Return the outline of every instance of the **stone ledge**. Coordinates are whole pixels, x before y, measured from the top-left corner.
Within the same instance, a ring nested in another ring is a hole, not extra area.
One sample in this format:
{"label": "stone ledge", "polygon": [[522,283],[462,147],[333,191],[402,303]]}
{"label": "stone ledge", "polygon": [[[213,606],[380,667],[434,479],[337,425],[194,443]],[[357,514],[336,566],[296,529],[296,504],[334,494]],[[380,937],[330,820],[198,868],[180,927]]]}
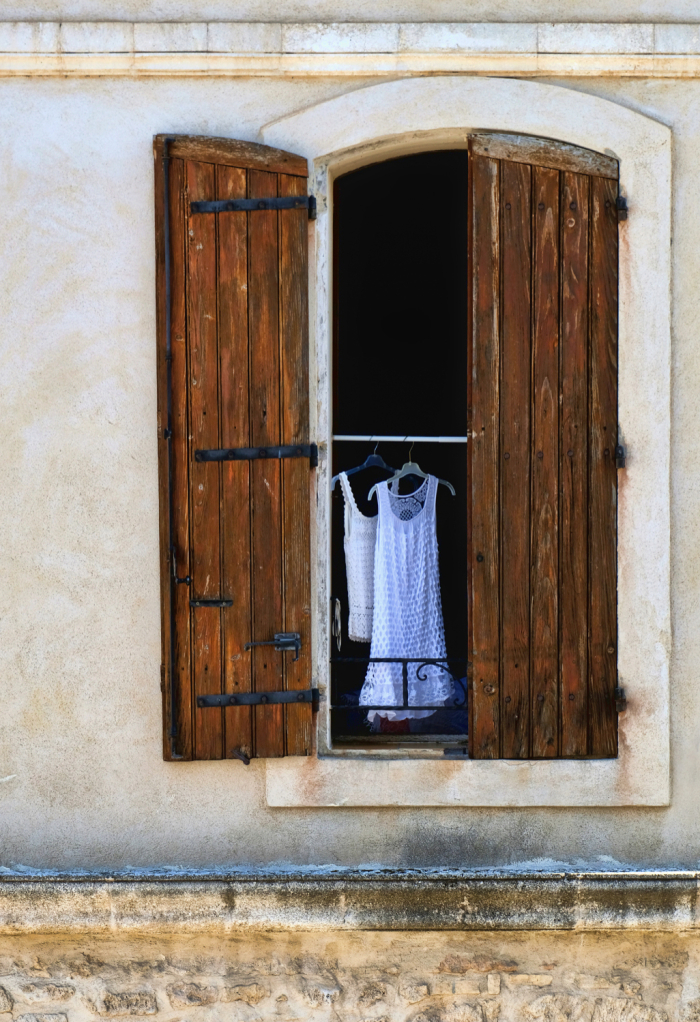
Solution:
{"label": "stone ledge", "polygon": [[588,75],[612,74],[657,77],[696,77],[700,75],[700,25],[681,23],[524,23],[458,22],[402,23],[380,22],[331,23],[38,21],[34,22],[0,22],[0,75],[236,75],[381,75],[442,73]]}
{"label": "stone ledge", "polygon": [[300,871],[149,875],[4,875],[0,881],[0,931],[3,935],[64,932],[191,932],[367,930],[455,930],[460,931],[615,930],[679,931],[700,929],[699,871],[576,872],[331,870],[312,868]]}

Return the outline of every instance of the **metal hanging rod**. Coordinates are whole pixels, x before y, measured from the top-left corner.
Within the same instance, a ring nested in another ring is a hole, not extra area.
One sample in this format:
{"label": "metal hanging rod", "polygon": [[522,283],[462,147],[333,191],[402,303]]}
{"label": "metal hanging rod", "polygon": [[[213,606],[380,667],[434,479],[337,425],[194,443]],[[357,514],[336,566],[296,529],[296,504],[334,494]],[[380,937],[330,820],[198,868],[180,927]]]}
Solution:
{"label": "metal hanging rod", "polygon": [[468,436],[424,436],[410,435],[406,436],[378,435],[333,435],[333,441],[363,442],[379,442],[442,443],[468,443]]}

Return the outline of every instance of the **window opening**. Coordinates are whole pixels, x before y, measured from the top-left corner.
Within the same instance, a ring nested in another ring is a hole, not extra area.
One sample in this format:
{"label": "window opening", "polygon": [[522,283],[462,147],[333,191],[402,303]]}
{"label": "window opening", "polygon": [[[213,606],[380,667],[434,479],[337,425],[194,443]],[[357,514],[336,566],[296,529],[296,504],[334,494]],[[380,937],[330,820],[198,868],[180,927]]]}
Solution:
{"label": "window opening", "polygon": [[[388,464],[399,467],[411,458],[430,474],[452,483],[457,496],[438,486],[436,521],[440,581],[447,661],[406,659],[393,668],[402,675],[405,704],[410,670],[419,678],[449,670],[455,680],[454,699],[418,718],[394,721],[379,712],[370,723],[368,707],[359,708],[359,696],[368,667],[370,644],[348,638],[348,595],[344,547],[344,503],[340,485],[332,491],[332,613],[340,608],[341,651],[332,638],[331,693],[331,735],[335,746],[438,744],[465,749],[467,740],[467,467],[466,463],[468,322],[467,315],[467,151],[463,150],[422,153],[378,163],[339,177],[335,183],[333,417],[332,465],[334,474],[361,464],[376,447]],[[357,510],[366,517],[378,514],[377,499],[367,500],[372,486],[388,478],[388,473],[373,467],[349,479]],[[436,185],[453,200],[439,216],[416,208],[414,196]],[[398,482],[397,494],[423,493],[424,481],[411,474]]]}

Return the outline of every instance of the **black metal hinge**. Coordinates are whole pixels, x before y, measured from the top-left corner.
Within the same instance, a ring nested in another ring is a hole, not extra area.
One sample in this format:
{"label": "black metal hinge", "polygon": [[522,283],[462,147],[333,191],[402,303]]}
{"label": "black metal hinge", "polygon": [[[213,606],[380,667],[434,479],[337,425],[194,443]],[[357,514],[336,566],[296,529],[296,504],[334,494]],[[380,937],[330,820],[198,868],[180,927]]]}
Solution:
{"label": "black metal hinge", "polygon": [[624,446],[618,443],[615,448],[616,468],[626,468],[626,454]]}
{"label": "black metal hinge", "polygon": [[616,710],[619,713],[624,712],[627,708],[627,702],[624,688],[616,687],[614,691]]}
{"label": "black metal hinge", "polygon": [[318,709],[319,697],[319,690],[315,688],[295,691],[281,691],[253,693],[232,693],[198,696],[196,700],[198,708],[263,705],[273,704],[306,703],[311,703],[314,712]]}
{"label": "black metal hinge", "polygon": [[273,446],[227,449],[195,450],[195,461],[200,462],[218,462],[225,461],[308,457],[311,469],[318,466],[318,449],[316,444],[300,445]]}
{"label": "black metal hinge", "polygon": [[616,205],[618,221],[625,221],[628,217],[628,212],[627,201],[625,197],[619,194],[616,199]]}
{"label": "black metal hinge", "polygon": [[194,201],[190,203],[191,214],[232,212],[241,211],[251,212],[261,210],[267,210],[308,209],[309,220],[315,220],[317,213],[316,198],[312,195],[268,198],[256,198],[202,201]]}
{"label": "black metal hinge", "polygon": [[225,608],[233,606],[233,599],[189,599],[190,606],[195,607],[208,607]]}

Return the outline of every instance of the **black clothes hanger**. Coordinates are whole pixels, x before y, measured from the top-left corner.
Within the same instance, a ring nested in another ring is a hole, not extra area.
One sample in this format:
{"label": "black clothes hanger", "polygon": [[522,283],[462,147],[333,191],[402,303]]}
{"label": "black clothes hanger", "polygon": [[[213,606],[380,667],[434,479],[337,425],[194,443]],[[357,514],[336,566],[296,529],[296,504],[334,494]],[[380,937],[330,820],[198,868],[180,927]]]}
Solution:
{"label": "black clothes hanger", "polygon": [[[346,476],[351,476],[370,467],[377,467],[393,474],[396,470],[385,462],[381,455],[377,454],[378,442],[373,453],[368,456],[362,464],[353,468],[345,470]],[[333,491],[340,477],[340,474],[333,476],[331,483],[331,491]]]}
{"label": "black clothes hanger", "polygon": [[[386,481],[389,483],[399,480],[407,476],[414,476],[424,479],[428,478],[428,474],[423,471],[418,464],[411,461],[411,457],[414,444],[413,442],[409,451],[409,460],[404,464],[400,470],[396,471],[392,477]],[[438,483],[447,487],[453,496],[456,495],[455,490],[451,483],[446,480],[438,479]],[[371,488],[367,500],[371,500],[377,489],[377,484]]]}

